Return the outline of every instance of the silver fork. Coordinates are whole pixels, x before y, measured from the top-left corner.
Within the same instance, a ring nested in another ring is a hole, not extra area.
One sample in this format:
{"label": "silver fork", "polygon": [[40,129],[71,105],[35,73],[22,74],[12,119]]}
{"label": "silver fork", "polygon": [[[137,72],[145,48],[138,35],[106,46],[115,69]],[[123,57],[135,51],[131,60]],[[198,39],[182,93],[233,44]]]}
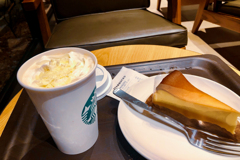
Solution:
{"label": "silver fork", "polygon": [[233,141],[233,140],[221,137],[205,131],[186,126],[173,118],[155,109],[143,102],[130,95],[122,90],[118,88],[114,89],[113,93],[120,98],[129,106],[134,110],[139,112],[134,105],[140,107],[145,110],[149,111],[153,116],[159,118],[160,115],[161,120],[178,128],[185,132],[188,140],[192,145],[197,147],[217,154],[233,156],[240,156],[240,143],[236,142]]}

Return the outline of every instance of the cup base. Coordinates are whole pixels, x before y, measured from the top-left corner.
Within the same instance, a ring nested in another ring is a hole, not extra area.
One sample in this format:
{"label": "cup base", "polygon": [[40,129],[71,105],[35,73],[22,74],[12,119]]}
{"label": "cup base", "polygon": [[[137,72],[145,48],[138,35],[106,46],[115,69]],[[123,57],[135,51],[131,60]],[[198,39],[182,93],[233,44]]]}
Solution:
{"label": "cup base", "polygon": [[83,153],[90,149],[92,147],[93,147],[97,140],[99,135],[99,133],[97,130],[97,136],[92,137],[95,138],[90,141],[92,142],[90,142],[83,147],[79,147],[78,149],[78,147],[74,147],[73,149],[62,148],[58,147],[59,150],[63,153],[69,155],[75,155]]}

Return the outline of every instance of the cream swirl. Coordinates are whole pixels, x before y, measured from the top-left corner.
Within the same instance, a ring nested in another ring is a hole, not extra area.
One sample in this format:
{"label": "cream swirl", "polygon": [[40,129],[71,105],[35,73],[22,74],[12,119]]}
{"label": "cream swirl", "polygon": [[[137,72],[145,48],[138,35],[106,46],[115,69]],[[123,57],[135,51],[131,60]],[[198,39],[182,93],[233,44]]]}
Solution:
{"label": "cream swirl", "polygon": [[91,71],[91,70],[94,66],[94,62],[91,57],[78,53],[74,52],[70,52],[65,54],[57,55],[42,56],[40,60],[31,66],[25,74],[27,78],[27,82],[30,86],[37,87],[50,88],[62,86],[72,83],[80,79],[85,75]]}

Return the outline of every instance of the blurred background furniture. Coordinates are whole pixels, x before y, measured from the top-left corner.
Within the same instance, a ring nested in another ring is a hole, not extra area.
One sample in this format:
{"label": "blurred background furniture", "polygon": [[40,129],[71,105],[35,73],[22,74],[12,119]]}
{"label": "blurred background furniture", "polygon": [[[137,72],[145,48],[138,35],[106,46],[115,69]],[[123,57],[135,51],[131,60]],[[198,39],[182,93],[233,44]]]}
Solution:
{"label": "blurred background furniture", "polygon": [[[181,11],[182,11],[181,7],[184,6],[188,5],[199,4],[201,0],[168,0],[168,4],[167,19],[172,21],[173,22],[177,24],[181,24]],[[161,5],[159,4],[161,4],[161,0],[159,0],[158,2],[158,6],[157,10],[161,12],[160,9]]]}
{"label": "blurred background furniture", "polygon": [[237,32],[240,33],[240,0],[231,0],[221,1],[213,0],[212,5],[212,10],[209,10],[209,4],[210,0],[201,0],[197,14],[195,20],[192,30],[192,33],[196,33],[198,30],[203,20],[209,21],[209,22],[220,25],[220,26]]}
{"label": "blurred background furniture", "polygon": [[12,19],[10,15],[11,12],[15,4],[16,3],[12,0],[0,0],[0,31],[0,35],[2,34],[1,32],[4,32],[2,31],[4,27],[8,25],[9,27],[9,29],[13,30]]}
{"label": "blurred background furniture", "polygon": [[55,17],[57,24],[51,33],[50,29],[43,5],[42,0],[24,0],[22,3],[27,15],[35,11],[37,15],[43,41],[46,49],[49,49],[63,47],[69,47],[71,46],[84,48],[90,50],[114,46],[136,44],[150,44],[171,46],[178,47],[184,47],[187,43],[187,31],[183,26],[175,24],[164,18],[147,10],[150,4],[150,0],[117,0],[113,1],[105,0],[95,0],[97,1],[81,0],[76,1],[74,0],[52,0],[51,3],[53,7]]}
{"label": "blurred background furniture", "polygon": [[[11,78],[15,69],[18,68],[19,61],[23,58],[28,47],[32,40],[30,31],[29,30],[28,25],[25,19],[22,7],[20,0],[0,0],[0,102],[5,101],[4,95],[7,95],[8,85],[11,80]],[[1,104],[0,103],[0,108],[1,108]]]}

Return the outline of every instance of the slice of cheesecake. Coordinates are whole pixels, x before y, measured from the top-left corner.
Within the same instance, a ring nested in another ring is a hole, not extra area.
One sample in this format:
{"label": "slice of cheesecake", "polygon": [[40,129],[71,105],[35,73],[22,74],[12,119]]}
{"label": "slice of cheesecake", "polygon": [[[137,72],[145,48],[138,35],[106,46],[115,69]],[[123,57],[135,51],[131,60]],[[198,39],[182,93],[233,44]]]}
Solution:
{"label": "slice of cheesecake", "polygon": [[184,76],[180,71],[173,71],[163,79],[161,83],[157,86],[156,91],[152,96],[152,102],[157,105],[166,107],[181,114],[190,119],[195,119],[203,121],[212,123],[224,128],[231,133],[234,134],[237,123],[237,117],[240,117],[240,113],[234,109],[200,90],[193,86]]}

